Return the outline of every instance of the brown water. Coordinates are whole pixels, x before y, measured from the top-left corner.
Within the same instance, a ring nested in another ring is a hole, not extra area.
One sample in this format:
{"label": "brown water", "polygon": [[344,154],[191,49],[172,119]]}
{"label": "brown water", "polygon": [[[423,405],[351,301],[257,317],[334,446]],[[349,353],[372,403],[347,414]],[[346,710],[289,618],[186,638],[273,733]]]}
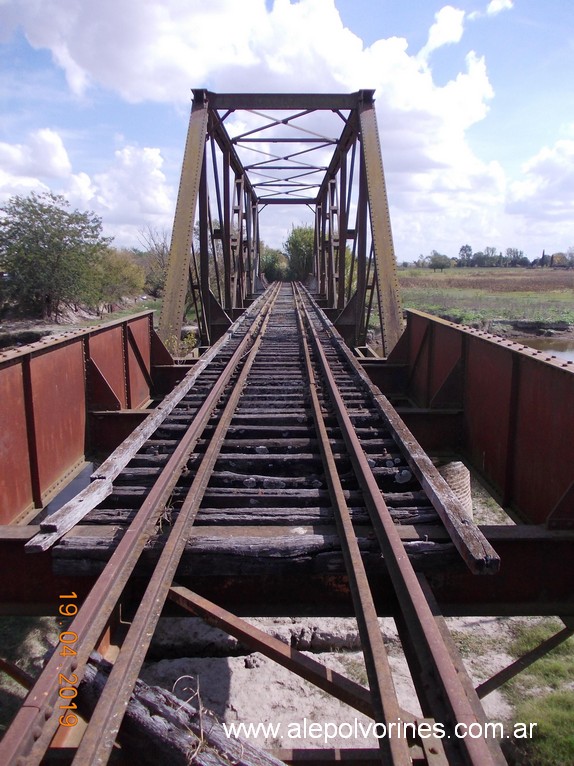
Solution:
{"label": "brown water", "polygon": [[574,339],[562,339],[542,337],[534,337],[532,338],[521,338],[519,342],[524,345],[540,350],[545,351],[550,355],[554,355],[559,359],[563,358],[567,360],[574,361]]}

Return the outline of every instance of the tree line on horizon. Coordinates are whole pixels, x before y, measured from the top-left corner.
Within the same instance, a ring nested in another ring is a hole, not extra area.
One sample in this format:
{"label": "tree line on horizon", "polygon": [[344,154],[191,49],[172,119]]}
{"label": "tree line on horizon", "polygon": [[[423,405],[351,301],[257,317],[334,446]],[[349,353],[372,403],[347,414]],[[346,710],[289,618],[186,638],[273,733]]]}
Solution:
{"label": "tree line on horizon", "polygon": [[480,251],[474,252],[472,247],[467,244],[460,247],[458,257],[452,258],[433,249],[428,256],[420,255],[415,262],[402,261],[403,268],[415,267],[422,268],[426,267],[441,271],[454,266],[459,268],[494,267],[526,268],[532,267],[574,268],[574,247],[570,247],[566,252],[559,252],[549,255],[544,252],[541,257],[530,260],[523,251],[516,248],[507,248],[504,253],[495,247],[489,246]]}
{"label": "tree line on horizon", "polygon": [[[140,231],[141,248],[117,248],[112,246],[113,239],[103,235],[102,219],[94,213],[72,210],[64,197],[50,192],[32,193],[27,196],[13,196],[0,210],[0,317],[8,313],[57,320],[65,308],[83,306],[99,311],[144,293],[154,298],[162,298],[169,253],[169,233],[148,227]],[[402,267],[418,266],[441,270],[452,267],[574,267],[574,246],[565,253],[545,254],[531,262],[519,249],[507,248],[504,254],[491,246],[475,253],[470,245],[462,245],[458,258],[451,258],[434,250],[427,256],[421,255],[415,263],[403,262]],[[312,270],[315,241],[314,227],[307,225],[293,226],[281,250],[260,243],[260,269],[268,281],[304,279]],[[352,254],[347,252],[349,278],[353,281]]]}

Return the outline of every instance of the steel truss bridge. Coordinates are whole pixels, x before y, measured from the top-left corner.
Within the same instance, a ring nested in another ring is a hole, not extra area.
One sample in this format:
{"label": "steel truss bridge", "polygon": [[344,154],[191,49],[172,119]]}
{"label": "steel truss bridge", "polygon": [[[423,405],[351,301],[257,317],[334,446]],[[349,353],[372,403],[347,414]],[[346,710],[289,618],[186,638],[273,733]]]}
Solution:
{"label": "steel truss bridge", "polygon": [[[208,345],[217,340],[261,288],[260,263],[261,223],[267,209],[288,206],[291,214],[300,206],[312,209],[315,231],[313,280],[322,306],[350,345],[365,345],[368,323],[380,333],[385,355],[395,346],[403,329],[389,212],[372,90],[364,90],[350,95],[308,94],[218,94],[195,89],[174,224],[169,269],[159,331],[162,338],[179,335],[188,293],[199,317],[202,343]],[[196,211],[198,242],[194,243]]]}
{"label": "steel truss bridge", "polygon": [[[4,615],[58,615],[63,622],[59,645],[35,680],[1,657],[0,668],[30,690],[0,744],[1,764],[280,763],[505,764],[500,742],[490,737],[456,737],[455,732],[483,730],[487,719],[480,700],[574,633],[574,379],[571,365],[485,333],[411,311],[403,332],[382,163],[371,90],[349,95],[217,94],[194,91],[159,334],[149,312],[0,354],[0,567],[0,607]],[[387,727],[402,720],[410,737],[383,737],[367,748],[266,751],[225,737],[216,718],[138,679],[161,616],[197,615],[349,706],[350,713]],[[444,619],[452,615],[557,615],[565,627],[524,657],[474,686]],[[355,616],[369,682],[364,686],[255,627],[246,616]],[[311,207],[315,224],[314,262],[306,283],[264,284],[259,260],[265,210],[282,205]],[[476,525],[429,455],[462,459],[490,487],[513,523]],[[414,685],[412,702],[399,701],[378,616],[393,616]],[[176,361],[161,342],[180,335],[186,305],[193,305],[199,321],[201,355]],[[100,458],[83,489],[48,507],[94,455]],[[379,341],[384,355],[375,356],[366,340],[369,329]]]}

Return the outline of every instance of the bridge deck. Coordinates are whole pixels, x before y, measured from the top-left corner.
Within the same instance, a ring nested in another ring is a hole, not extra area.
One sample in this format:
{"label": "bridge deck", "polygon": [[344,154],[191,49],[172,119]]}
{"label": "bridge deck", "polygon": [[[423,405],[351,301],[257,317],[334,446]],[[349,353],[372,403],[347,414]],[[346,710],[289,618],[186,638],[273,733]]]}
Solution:
{"label": "bridge deck", "polygon": [[[91,486],[42,523],[40,532],[27,544],[30,550],[52,549],[55,569],[68,575],[100,575],[63,636],[74,650],[53,655],[0,746],[8,761],[25,753],[29,763],[40,763],[60,720],[54,676],[82,680],[92,652],[128,586],[140,588],[142,597],[76,753],[75,763],[103,762],[111,756],[120,725],[166,599],[209,619],[381,723],[416,719],[398,705],[385,646],[376,617],[377,579],[391,589],[394,614],[407,656],[432,684],[415,680],[420,705],[431,717],[452,729],[457,722],[484,721],[482,707],[451,641],[444,634],[436,604],[422,572],[430,567],[444,572],[464,566],[477,573],[495,573],[500,559],[477,527],[462,513],[461,505],[386,399],[373,387],[309,295],[296,286],[276,285],[269,289],[189,375],[150,426],[146,421],[97,471]],[[265,636],[192,590],[205,578],[278,578],[293,585],[318,574],[328,580],[344,577],[350,590],[369,677],[369,692]],[[406,765],[414,758],[431,763],[438,752],[451,763],[502,763],[498,745],[487,740],[419,738],[414,741],[380,739],[382,761]],[[404,540],[399,527],[406,522],[411,530],[420,527],[419,540]],[[32,735],[30,720],[46,721]]]}

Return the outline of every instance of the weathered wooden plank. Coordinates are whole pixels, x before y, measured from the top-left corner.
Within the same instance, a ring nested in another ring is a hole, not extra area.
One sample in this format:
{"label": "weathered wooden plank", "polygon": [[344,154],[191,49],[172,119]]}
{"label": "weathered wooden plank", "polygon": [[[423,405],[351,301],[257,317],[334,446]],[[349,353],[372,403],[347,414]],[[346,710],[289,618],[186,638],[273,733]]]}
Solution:
{"label": "weathered wooden plank", "polygon": [[[306,508],[209,508],[201,509],[196,520],[196,526],[239,525],[294,526],[333,522],[332,508],[315,506]],[[431,524],[439,522],[439,518],[434,509],[426,507],[421,508],[408,506],[390,510],[392,517],[397,524]],[[83,519],[83,525],[98,524],[128,525],[135,516],[136,509],[111,509],[96,509]],[[358,524],[366,524],[370,521],[366,508],[349,508],[352,521]],[[178,512],[173,511],[174,518]]]}
{"label": "weathered wooden plank", "polygon": [[[345,573],[339,538],[334,525],[316,525],[312,527],[230,526],[216,529],[209,526],[195,528],[193,536],[187,543],[177,573],[178,577],[199,574],[213,576],[266,575],[295,573],[324,574]],[[122,532],[116,527],[92,527],[81,525],[64,537],[53,549],[54,571],[77,575],[95,574],[118,545]],[[425,527],[427,533],[405,543],[405,549],[415,568],[421,570],[452,567],[458,559],[454,546],[439,535],[435,542],[428,533],[433,527]],[[358,543],[368,571],[385,573],[386,569],[377,543],[368,527],[356,527]],[[135,574],[146,572],[160,556],[166,534],[159,534],[147,544]]]}

